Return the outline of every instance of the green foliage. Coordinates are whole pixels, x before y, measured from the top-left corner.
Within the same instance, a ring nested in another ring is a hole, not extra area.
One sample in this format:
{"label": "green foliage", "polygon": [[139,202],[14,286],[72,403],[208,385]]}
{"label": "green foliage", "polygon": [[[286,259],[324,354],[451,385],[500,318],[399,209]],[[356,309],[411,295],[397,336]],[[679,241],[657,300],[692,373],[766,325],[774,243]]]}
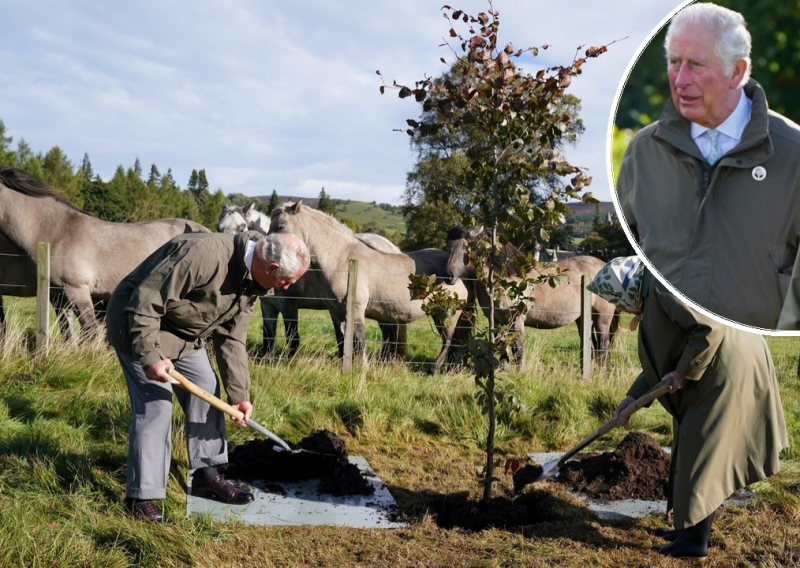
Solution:
{"label": "green foliage", "polygon": [[602,216],[598,207],[591,230],[581,242],[576,251],[585,254],[607,261],[620,256],[628,256],[636,254],[634,250],[626,236],[618,219],[611,220],[606,216]]}
{"label": "green foliage", "polygon": [[320,192],[317,206],[318,210],[319,210],[329,215],[334,216],[336,215],[336,207],[334,202],[325,190],[323,186]]}
{"label": "green foliage", "polygon": [[[424,157],[409,177],[410,193],[420,192],[435,205],[443,203],[459,204],[466,224],[486,226],[489,238],[472,244],[470,260],[494,304],[507,306],[503,320],[495,320],[494,309],[490,309],[487,327],[477,330],[468,347],[475,370],[479,402],[488,418],[483,500],[490,500],[493,480],[494,447],[497,413],[512,412],[514,396],[497,384],[500,364],[514,342],[513,321],[527,310],[526,294],[529,287],[543,284],[543,278],[510,280],[493,271],[500,254],[500,238],[522,235],[532,244],[533,239],[550,240],[549,230],[564,223],[569,199],[577,199],[591,180],[581,169],[566,162],[557,149],[579,129],[573,100],[568,100],[565,91],[586,60],[606,52],[606,47],[590,48],[570,65],[548,67],[531,76],[518,68],[514,61],[524,54],[538,55],[539,48],[517,49],[510,43],[498,45],[499,13],[491,8],[474,16],[448,6],[442,7],[454,46],[447,45],[453,53],[462,53],[442,78],[417,80],[413,88],[393,82],[400,98],[412,98],[423,107],[420,120],[408,119],[406,132],[417,147],[425,148]],[[422,276],[411,287],[422,286],[425,297],[439,294],[436,284]],[[551,191],[541,199],[536,198],[535,188],[545,186]],[[570,178],[564,183],[550,183],[556,178]]]}
{"label": "green foliage", "polygon": [[[800,25],[800,4],[793,2],[777,2],[773,0],[721,0],[715,3],[741,13],[744,17],[752,37],[752,75],[765,89],[771,110],[777,111],[796,122],[800,121],[800,111],[796,103],[800,95],[800,80],[797,69],[800,58],[800,43],[796,31]],[[615,123],[620,129],[638,129],[658,119],[670,94],[663,46],[665,29],[656,34],[642,53],[628,78],[620,98]]]}
{"label": "green foliage", "polygon": [[273,189],[269,202],[267,211],[269,215],[277,207],[280,205],[280,200],[278,196],[277,191]]}

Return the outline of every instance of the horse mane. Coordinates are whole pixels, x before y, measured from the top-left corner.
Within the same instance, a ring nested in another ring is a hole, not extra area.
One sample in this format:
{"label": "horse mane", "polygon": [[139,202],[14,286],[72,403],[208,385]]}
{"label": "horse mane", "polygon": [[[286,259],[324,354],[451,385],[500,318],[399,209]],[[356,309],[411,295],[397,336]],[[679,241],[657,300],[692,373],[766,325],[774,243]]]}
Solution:
{"label": "horse mane", "polygon": [[[502,277],[524,277],[526,273],[522,270],[520,260],[527,260],[526,255],[516,246],[510,243],[504,243],[499,250],[499,254],[495,256],[493,266],[494,270],[498,272]],[[449,229],[446,241],[465,239],[469,243],[478,240],[488,240],[486,233],[482,230],[479,236],[475,237],[475,227],[456,224]]]}
{"label": "horse mane", "polygon": [[[299,211],[312,216],[320,222],[323,223],[332,230],[340,232],[346,235],[350,238],[363,242],[355,236],[355,233],[348,227],[332,216],[326,213],[313,208],[303,203]],[[294,206],[297,202],[288,201],[285,203],[275,208],[273,212],[273,216],[278,212],[284,211],[290,207]]]}
{"label": "horse mane", "polygon": [[14,167],[2,167],[0,170],[0,182],[9,189],[30,197],[39,198],[52,198],[77,211],[81,211],[64,198],[62,192],[56,188],[42,181],[38,178],[24,171]]}

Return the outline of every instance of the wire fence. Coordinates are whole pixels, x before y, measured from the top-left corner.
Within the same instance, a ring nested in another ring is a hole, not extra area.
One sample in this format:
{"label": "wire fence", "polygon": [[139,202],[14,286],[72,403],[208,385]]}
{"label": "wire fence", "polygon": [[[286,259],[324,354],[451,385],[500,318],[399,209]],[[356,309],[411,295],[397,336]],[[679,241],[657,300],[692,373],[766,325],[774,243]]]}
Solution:
{"label": "wire fence", "polygon": [[[294,293],[296,286],[286,290],[263,297],[254,315],[248,335],[248,345],[256,355],[280,362],[294,356],[317,357],[337,357],[341,349],[336,339],[334,324],[344,333],[347,297],[336,297],[318,290],[302,290],[302,295]],[[408,324],[405,339],[397,328],[385,325],[383,330],[374,319],[367,319],[364,328],[364,342],[367,360],[375,363],[387,355],[398,354],[396,358],[419,370],[429,370],[442,346],[442,336],[429,317],[423,315],[417,303],[410,297],[392,298],[376,293],[371,298],[368,314],[395,313],[413,305],[418,318]],[[581,330],[578,324],[579,308],[560,310],[539,303],[533,307],[542,319],[561,319],[570,322],[560,327],[545,330],[529,327],[525,329],[523,351],[525,361],[537,361],[545,358],[557,361],[561,364],[579,367],[592,343],[585,338],[581,340]],[[35,263],[24,255],[0,253],[0,295],[29,297],[36,295]],[[609,354],[609,364],[635,362],[637,349],[636,334],[628,331],[630,317],[623,314]],[[777,365],[797,367],[800,338],[788,337],[771,337],[767,339]],[[36,319],[37,307],[34,301],[5,301],[5,319],[12,325],[30,329]],[[465,346],[458,344],[473,332],[472,326],[459,321],[451,329],[456,340],[455,355],[451,360],[452,365],[458,365]],[[378,283],[393,279],[408,281],[408,274],[370,271],[369,267],[359,267],[359,277]],[[296,355],[289,348],[286,327],[288,323],[297,330],[299,345]],[[477,306],[478,329],[486,325],[485,306]],[[56,337],[60,330],[50,307],[50,333]],[[102,322],[105,314],[105,304],[99,301],[95,306],[96,315]],[[50,260],[76,262],[84,259],[53,255]],[[561,285],[574,288],[576,299],[584,293],[579,285],[566,283]],[[336,325],[325,306],[331,307],[340,316]],[[7,268],[21,265],[27,272],[14,271]],[[51,294],[63,291],[56,286],[50,286]],[[347,278],[347,271],[343,269],[337,278]],[[275,345],[269,349],[265,349],[265,339]],[[103,260],[107,263],[114,263],[113,257]]]}

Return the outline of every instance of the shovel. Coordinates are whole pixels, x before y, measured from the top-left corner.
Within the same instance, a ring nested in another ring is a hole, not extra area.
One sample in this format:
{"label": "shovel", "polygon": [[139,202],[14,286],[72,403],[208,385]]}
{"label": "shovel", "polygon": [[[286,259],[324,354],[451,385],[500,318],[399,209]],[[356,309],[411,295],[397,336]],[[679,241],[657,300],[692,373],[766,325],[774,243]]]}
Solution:
{"label": "shovel", "polygon": [[[555,477],[562,466],[577,453],[595,440],[608,432],[617,426],[617,418],[612,418],[597,429],[568,451],[557,461],[549,462],[543,465],[543,472],[532,482],[536,482]],[[647,405],[661,396],[668,393],[672,390],[671,378],[664,378],[657,385],[623,409],[619,416],[622,418],[627,419],[642,407]]]}
{"label": "shovel", "polygon": [[[207,402],[212,406],[236,419],[240,420],[244,418],[244,413],[223,401],[219,398],[203,389],[192,382],[175,369],[168,373],[173,379],[172,383],[180,386],[190,393],[198,397]],[[294,449],[284,440],[264,427],[254,420],[248,418],[246,425],[268,438],[277,444],[273,449],[280,452],[285,451],[292,454],[305,453],[314,455],[331,456],[335,454],[326,454],[303,449],[302,448]]]}

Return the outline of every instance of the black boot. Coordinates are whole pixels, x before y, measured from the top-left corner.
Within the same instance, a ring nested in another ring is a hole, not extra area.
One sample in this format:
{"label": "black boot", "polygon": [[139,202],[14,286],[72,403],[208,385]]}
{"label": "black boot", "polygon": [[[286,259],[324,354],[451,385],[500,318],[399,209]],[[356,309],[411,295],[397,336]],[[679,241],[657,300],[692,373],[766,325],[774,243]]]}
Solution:
{"label": "black boot", "polygon": [[672,544],[661,546],[656,546],[652,548],[663,555],[678,558],[704,558],[708,556],[708,548],[710,536],[711,525],[714,517],[714,512],[705,519],[693,526],[679,531],[675,540]]}
{"label": "black boot", "polygon": [[655,529],[653,533],[656,536],[664,539],[668,541],[673,542],[677,537],[681,531],[677,529],[671,529],[664,527],[660,527]]}

